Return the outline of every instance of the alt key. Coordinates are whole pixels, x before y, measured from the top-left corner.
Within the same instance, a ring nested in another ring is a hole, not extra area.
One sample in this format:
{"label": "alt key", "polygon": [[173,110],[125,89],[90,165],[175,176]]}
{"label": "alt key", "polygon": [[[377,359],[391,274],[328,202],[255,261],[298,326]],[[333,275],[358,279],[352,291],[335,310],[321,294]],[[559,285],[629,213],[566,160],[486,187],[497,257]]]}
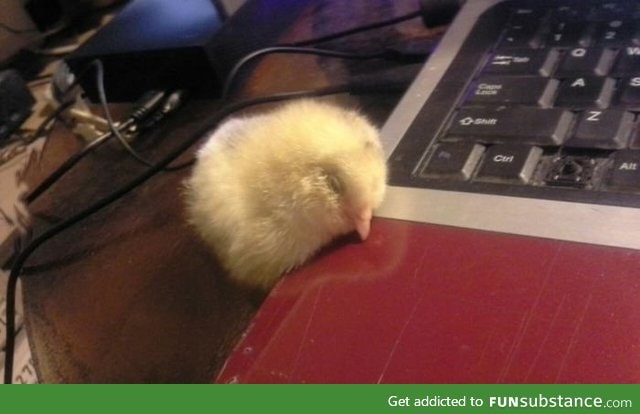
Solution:
{"label": "alt key", "polygon": [[609,171],[609,174],[606,180],[607,187],[615,189],[630,191],[640,191],[640,151],[630,150],[622,150],[614,153],[612,157],[613,163]]}

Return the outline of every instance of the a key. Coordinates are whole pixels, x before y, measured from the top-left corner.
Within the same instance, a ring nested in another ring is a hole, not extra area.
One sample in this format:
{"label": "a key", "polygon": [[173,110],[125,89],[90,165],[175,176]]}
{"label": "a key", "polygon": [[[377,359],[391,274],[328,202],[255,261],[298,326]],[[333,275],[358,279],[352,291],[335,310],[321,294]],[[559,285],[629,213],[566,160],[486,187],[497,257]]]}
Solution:
{"label": "a key", "polygon": [[558,95],[556,99],[556,105],[577,108],[586,108],[591,107],[606,108],[610,103],[615,87],[615,79],[592,76],[577,77],[564,79],[561,83],[558,90]]}
{"label": "a key", "polygon": [[480,78],[473,84],[468,96],[466,103],[474,105],[497,104],[508,103],[547,107],[551,105],[552,98],[558,85],[558,80],[535,76],[487,76]]}
{"label": "a key", "polygon": [[607,74],[611,67],[616,54],[612,49],[578,47],[567,50],[560,63],[554,75],[561,78],[569,77],[573,77],[581,75],[594,75],[603,76]]}
{"label": "a key", "polygon": [[473,172],[484,151],[484,147],[474,143],[466,143],[443,143],[438,145],[433,152],[422,174],[424,176],[430,176],[463,180],[467,180]]}
{"label": "a key", "polygon": [[612,158],[612,164],[605,182],[608,187],[621,190],[631,190],[640,191],[640,151],[628,150],[624,150],[613,153]]}
{"label": "a key", "polygon": [[513,107],[492,109],[484,108],[464,108],[459,111],[452,121],[444,140],[477,141],[488,143],[514,143],[540,145],[560,145],[566,138],[574,116],[570,111],[559,108],[544,109],[529,107]]}
{"label": "a key", "polygon": [[487,150],[483,161],[475,178],[480,181],[503,182],[520,183],[525,184],[529,182],[541,157],[543,152],[541,148],[523,145],[494,145]]}
{"label": "a key", "polygon": [[570,147],[609,149],[620,149],[626,147],[629,136],[633,126],[634,116],[629,112],[621,110],[586,110],[579,117],[576,129],[573,135],[564,145]]}

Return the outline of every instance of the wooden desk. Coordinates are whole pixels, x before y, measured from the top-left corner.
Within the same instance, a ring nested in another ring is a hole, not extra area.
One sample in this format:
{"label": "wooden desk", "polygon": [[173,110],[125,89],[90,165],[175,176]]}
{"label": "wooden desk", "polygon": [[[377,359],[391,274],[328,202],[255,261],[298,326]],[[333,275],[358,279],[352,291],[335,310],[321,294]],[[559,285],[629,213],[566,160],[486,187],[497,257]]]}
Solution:
{"label": "wooden desk", "polygon": [[[213,379],[261,304],[263,295],[229,285],[213,258],[184,222],[181,183],[190,172],[161,173],[134,192],[49,241],[29,259],[23,278],[26,323],[39,376],[45,382],[205,382]],[[120,186],[144,170],[112,142],[89,156],[32,206],[36,218],[35,234],[49,227],[54,221],[71,215]],[[274,56],[262,61],[245,84],[242,96],[257,96],[286,90],[307,89],[340,82],[357,73],[380,74],[392,66],[383,62],[346,62],[334,59],[305,56]],[[307,39],[406,13],[416,7],[414,1],[352,1],[319,1],[307,1],[304,11],[281,39],[287,41]],[[137,148],[151,158],[158,159],[199,128],[220,103],[213,101],[192,101],[159,129],[136,143]],[[360,51],[371,50],[409,38],[424,38],[431,35],[417,18],[409,22],[326,44],[335,49]],[[68,156],[81,147],[79,142],[60,126],[54,133],[40,163],[31,168],[26,179],[33,186]],[[359,104],[374,118],[381,121],[396,102],[397,96],[366,98]],[[409,78],[414,71],[402,71]]]}

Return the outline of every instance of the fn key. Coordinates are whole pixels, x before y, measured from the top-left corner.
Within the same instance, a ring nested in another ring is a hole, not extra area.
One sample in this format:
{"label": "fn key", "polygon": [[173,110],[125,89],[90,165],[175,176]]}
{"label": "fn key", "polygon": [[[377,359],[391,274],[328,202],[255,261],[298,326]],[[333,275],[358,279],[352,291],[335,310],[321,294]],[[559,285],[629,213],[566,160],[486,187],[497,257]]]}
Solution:
{"label": "fn key", "polygon": [[483,146],[473,143],[463,143],[457,142],[455,143],[442,143],[437,146],[433,152],[426,166],[421,175],[429,177],[449,178],[453,179],[466,180],[471,176],[484,150]]}
{"label": "fn key", "polygon": [[518,183],[524,184],[529,182],[542,155],[542,149],[534,146],[520,145],[494,145],[487,150],[485,154],[484,160],[477,174],[477,180],[495,182]]}

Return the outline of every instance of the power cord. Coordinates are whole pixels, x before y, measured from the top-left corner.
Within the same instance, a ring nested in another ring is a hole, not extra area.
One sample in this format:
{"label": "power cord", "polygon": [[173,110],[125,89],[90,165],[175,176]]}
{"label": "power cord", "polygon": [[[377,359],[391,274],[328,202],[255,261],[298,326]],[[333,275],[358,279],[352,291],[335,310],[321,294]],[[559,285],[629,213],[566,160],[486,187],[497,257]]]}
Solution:
{"label": "power cord", "polygon": [[[181,101],[181,97],[182,91],[177,91],[170,94],[160,91],[153,91],[144,95],[130,116],[124,122],[117,126],[118,131],[129,131],[133,130],[138,133],[150,128],[163,119],[169,114],[179,107],[177,103]],[[109,131],[88,144],[81,150],[74,154],[38,185],[26,198],[26,202],[29,204],[33,202],[79,162],[81,160],[91,152],[114,137],[113,131]],[[169,167],[173,170],[176,167]]]}
{"label": "power cord", "polygon": [[[96,81],[99,100],[111,132],[119,141],[126,151],[138,162],[148,167],[152,167],[154,163],[148,160],[131,147],[127,140],[121,133],[119,128],[113,120],[107,101],[104,85],[104,67],[101,61],[97,59],[90,63],[96,70]],[[169,113],[182,103],[184,94],[184,91],[173,95],[171,100],[166,102],[167,108],[165,109],[165,113]],[[163,170],[170,171],[174,170],[174,167],[166,166]]]}
{"label": "power cord", "polygon": [[[112,132],[107,132],[88,144],[82,149],[69,158],[44,180],[26,197],[25,201],[29,204],[33,202],[47,190],[65,174],[70,170],[82,159],[91,152],[103,144],[113,136]],[[123,129],[129,127],[133,122],[129,120],[119,127]]]}
{"label": "power cord", "polygon": [[419,17],[422,15],[422,10],[416,10],[416,11],[394,18],[357,27],[332,34],[316,38],[300,41],[283,44],[281,46],[306,46],[319,43],[326,42],[367,31],[372,30],[399,23]]}
{"label": "power cord", "polygon": [[241,69],[251,62],[259,57],[270,54],[279,53],[302,54],[314,55],[357,60],[384,59],[411,63],[415,63],[417,59],[421,61],[425,59],[429,55],[421,54],[406,53],[390,48],[385,49],[381,51],[370,53],[356,53],[316,48],[292,46],[274,46],[257,50],[246,55],[236,63],[227,76],[222,89],[221,99],[224,101],[228,100],[234,83]]}
{"label": "power cord", "polygon": [[[154,126],[177,108],[177,102],[181,102],[182,91],[178,91],[168,94],[162,91],[150,91],[139,100],[129,118],[117,127],[122,131],[126,131],[137,135]],[[88,144],[69,158],[27,195],[25,199],[26,204],[31,204],[58,181],[80,161],[90,153],[115,136],[109,131]],[[20,244],[16,244],[15,252],[1,267],[9,269],[20,249]],[[171,170],[178,170],[192,164],[186,163],[171,168]],[[46,125],[46,119],[41,125]],[[65,104],[70,105],[72,101]]]}
{"label": "power cord", "polygon": [[[225,118],[236,112],[253,106],[300,98],[317,97],[341,93],[360,94],[369,94],[398,92],[398,84],[383,85],[369,82],[363,82],[356,84],[338,85],[314,90],[291,92],[272,95],[230,104],[222,108],[212,116],[204,126],[195,134],[181,143],[177,148],[143,173],[124,186],[73,216],[57,224],[37,237],[18,254],[12,265],[7,283],[6,298],[6,334],[4,376],[4,381],[6,385],[12,383],[15,343],[15,305],[17,284],[25,262],[34,251],[47,241],[74,225],[121,198],[151,178],[166,167],[183,153],[200,140]],[[401,85],[402,89],[406,88],[407,84]]]}
{"label": "power cord", "polygon": [[33,28],[27,29],[18,29],[8,25],[6,23],[0,22],[0,28],[1,28],[8,32],[12,34],[20,35],[30,33],[37,33],[38,29]]}

